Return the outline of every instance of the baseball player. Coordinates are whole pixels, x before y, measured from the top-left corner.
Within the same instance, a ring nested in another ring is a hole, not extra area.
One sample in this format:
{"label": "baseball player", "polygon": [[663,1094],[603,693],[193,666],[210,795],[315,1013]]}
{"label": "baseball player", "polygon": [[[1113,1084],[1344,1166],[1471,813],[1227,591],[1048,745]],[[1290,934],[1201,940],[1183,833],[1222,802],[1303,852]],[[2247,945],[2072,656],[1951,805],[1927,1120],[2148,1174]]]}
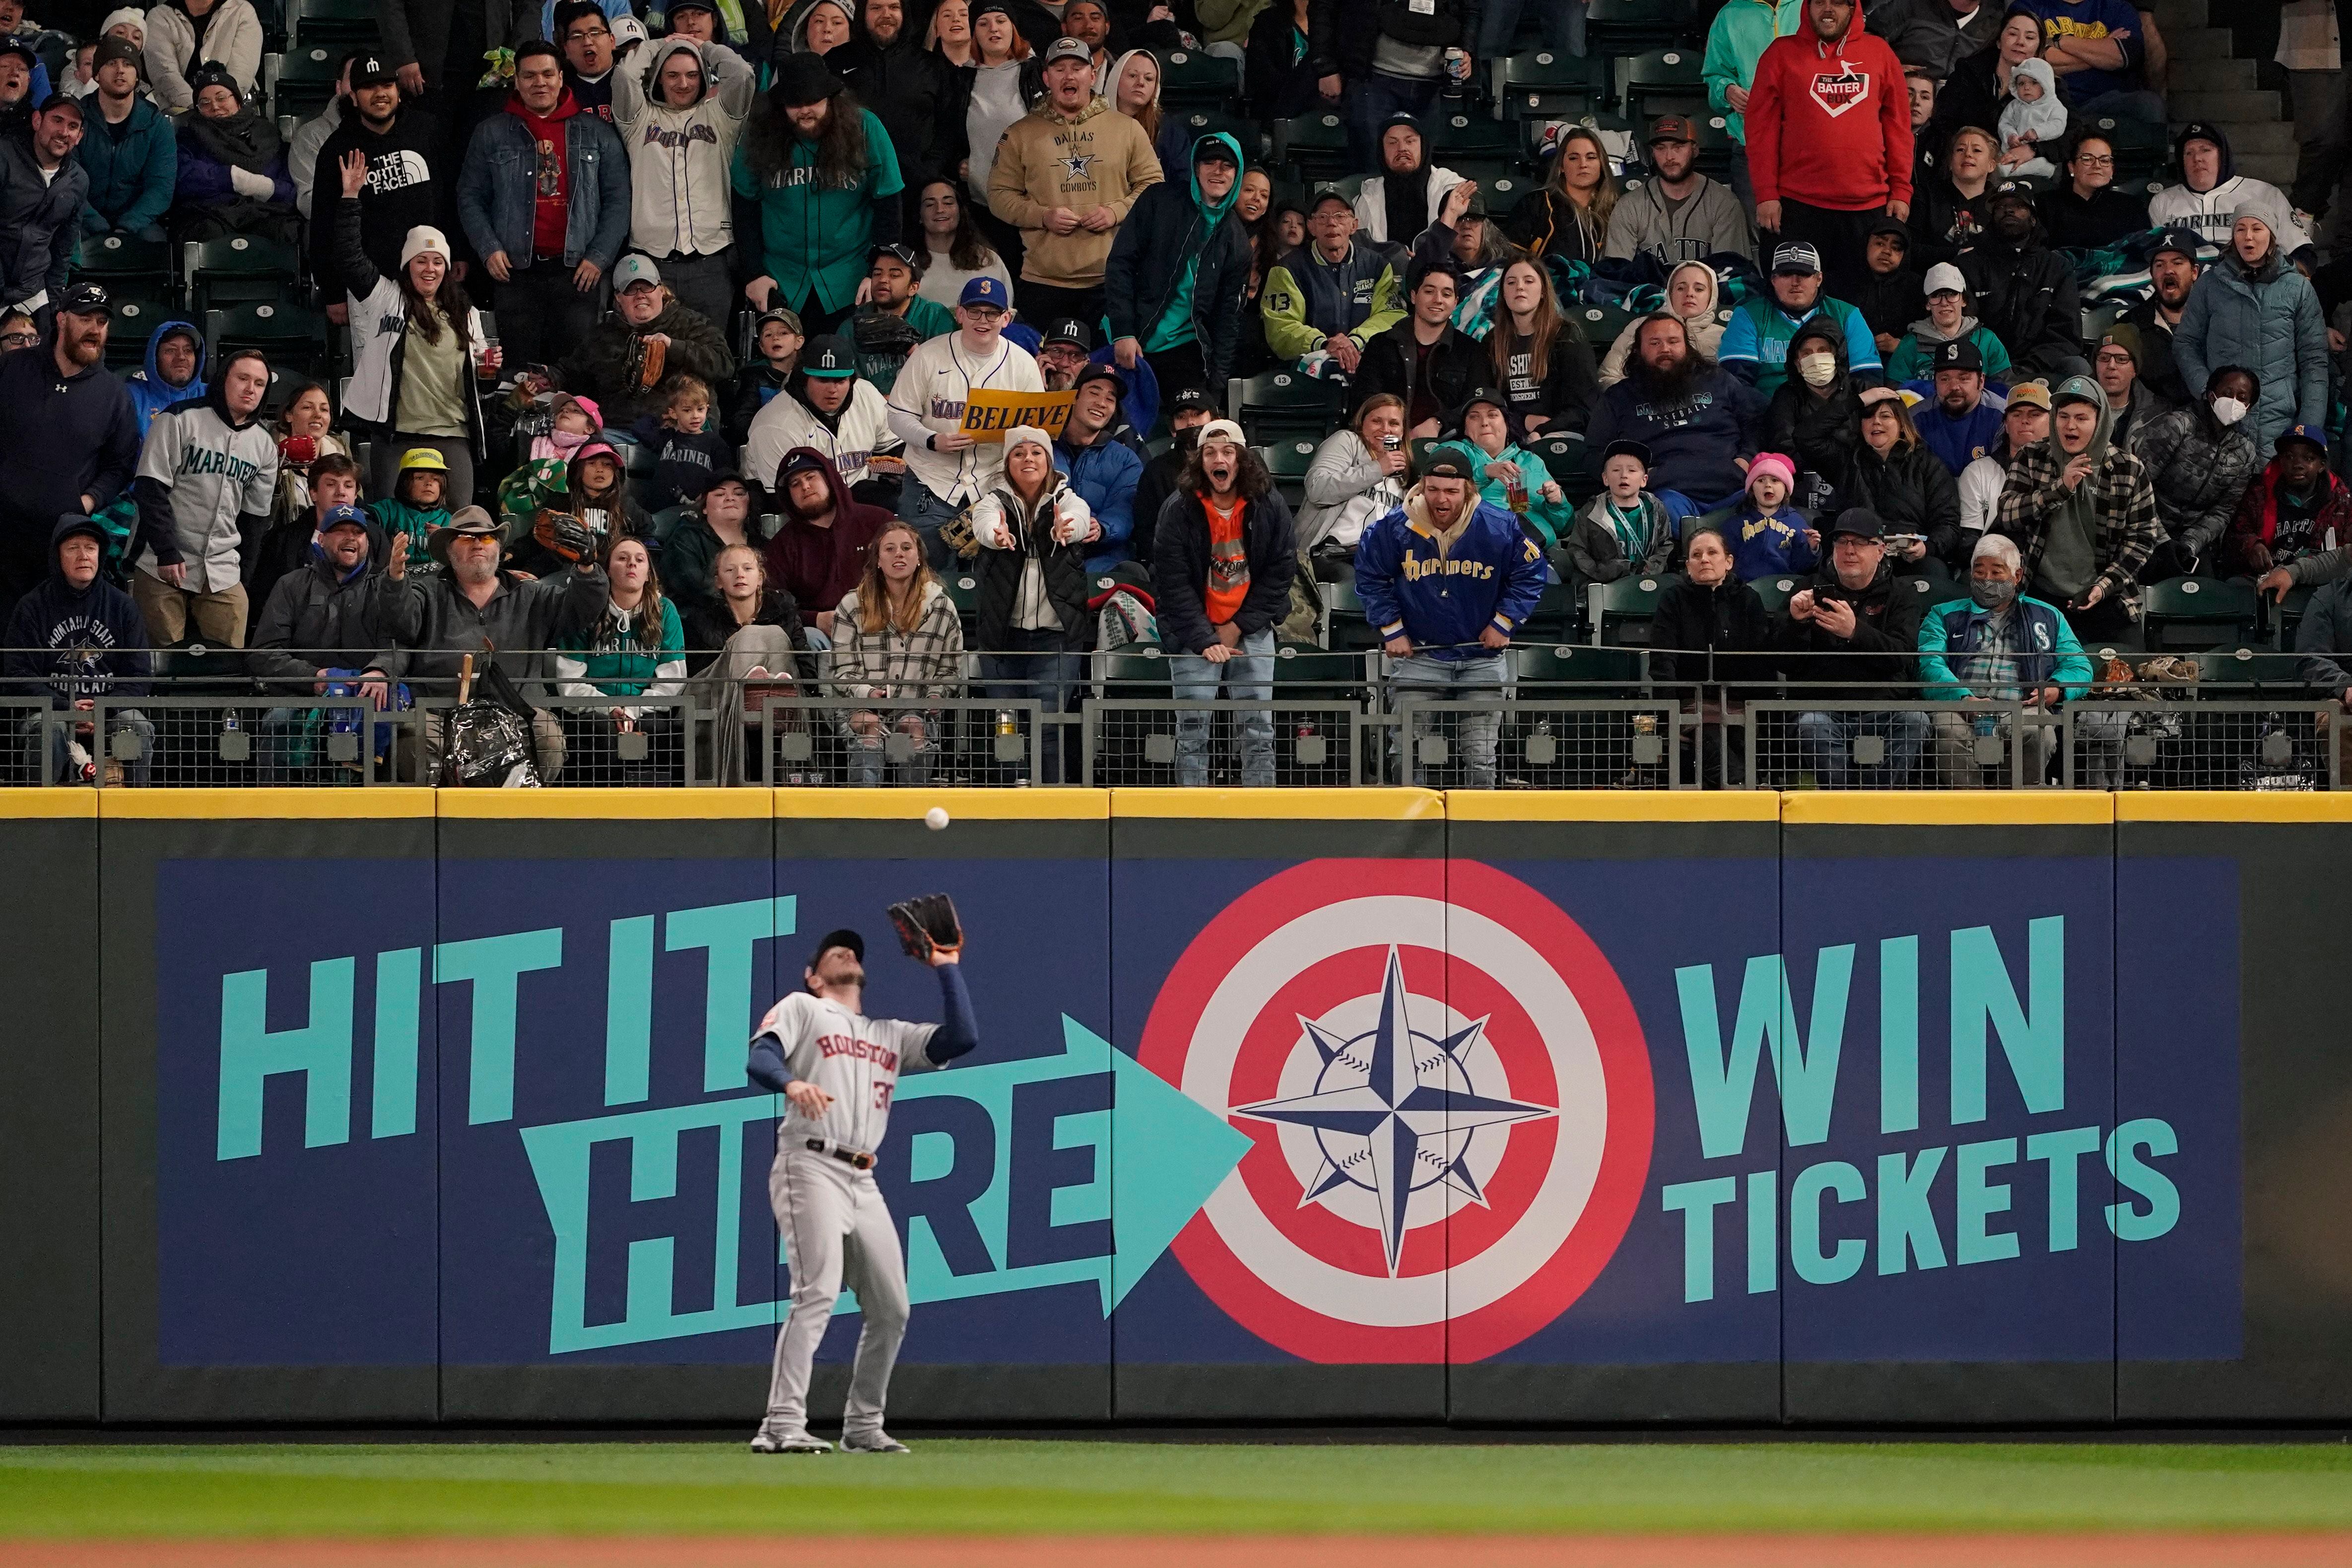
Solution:
{"label": "baseball player", "polygon": [[899,919],[901,906],[892,911],[903,941],[940,975],[945,1022],[935,1024],[865,1017],[862,1011],[864,940],[855,930],[837,930],[822,938],[804,972],[805,992],[787,995],[768,1013],[751,1041],[747,1072],[753,1081],[788,1100],[769,1183],[793,1286],[788,1315],[778,1333],[766,1416],[749,1446],[755,1454],[824,1454],[832,1447],[807,1432],[807,1394],[814,1358],[845,1281],[855,1289],[864,1316],[845,1414],[841,1447],[845,1452],[905,1453],[882,1426],[886,1391],[909,1315],[902,1247],[872,1173],[899,1075],[945,1067],[978,1044],[976,1019],[958,966],[961,939],[950,905],[941,940],[931,940]]}

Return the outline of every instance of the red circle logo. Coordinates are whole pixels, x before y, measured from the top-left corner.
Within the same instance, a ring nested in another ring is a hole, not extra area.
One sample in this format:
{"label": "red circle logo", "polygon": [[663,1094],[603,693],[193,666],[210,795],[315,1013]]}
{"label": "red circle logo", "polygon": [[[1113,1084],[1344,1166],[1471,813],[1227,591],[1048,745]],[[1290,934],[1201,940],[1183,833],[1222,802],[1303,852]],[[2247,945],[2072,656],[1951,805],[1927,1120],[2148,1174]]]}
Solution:
{"label": "red circle logo", "polygon": [[1496,1354],[1554,1321],[1600,1274],[1630,1226],[1647,1173],[1655,1115],[1647,1047],[1629,996],[1600,950],[1563,910],[1526,884],[1479,862],[1427,858],[1307,861],[1253,888],[1209,923],[1181,954],[1152,1005],[1138,1059],[1250,1137],[1254,1146],[1179,1235],[1172,1248],[1192,1278],[1234,1320],[1276,1346],[1308,1361],[1343,1363],[1468,1361]]}

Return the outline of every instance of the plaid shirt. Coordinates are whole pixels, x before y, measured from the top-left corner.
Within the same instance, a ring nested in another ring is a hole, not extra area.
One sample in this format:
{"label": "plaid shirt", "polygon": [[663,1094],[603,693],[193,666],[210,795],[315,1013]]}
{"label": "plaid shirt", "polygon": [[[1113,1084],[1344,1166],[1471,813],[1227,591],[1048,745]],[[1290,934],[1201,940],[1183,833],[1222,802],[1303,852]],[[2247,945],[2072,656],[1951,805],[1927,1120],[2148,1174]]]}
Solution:
{"label": "plaid shirt", "polygon": [[[2137,596],[2137,574],[2168,535],[2160,521],[2148,469],[2139,458],[2112,445],[2100,468],[2083,481],[2091,488],[2094,502],[2094,563],[2109,597]],[[2052,441],[2032,445],[2012,460],[1991,527],[1994,532],[2011,538],[2020,547],[2026,586],[2034,584],[2049,537],[2049,521],[2066,495],[2062,479],[2067,458]]]}
{"label": "plaid shirt", "polygon": [[962,683],[964,646],[961,618],[946,592],[935,583],[928,587],[922,616],[912,633],[900,633],[886,620],[880,632],[866,633],[859,625],[857,593],[845,594],[835,612],[830,682],[840,696],[863,700],[953,696]]}

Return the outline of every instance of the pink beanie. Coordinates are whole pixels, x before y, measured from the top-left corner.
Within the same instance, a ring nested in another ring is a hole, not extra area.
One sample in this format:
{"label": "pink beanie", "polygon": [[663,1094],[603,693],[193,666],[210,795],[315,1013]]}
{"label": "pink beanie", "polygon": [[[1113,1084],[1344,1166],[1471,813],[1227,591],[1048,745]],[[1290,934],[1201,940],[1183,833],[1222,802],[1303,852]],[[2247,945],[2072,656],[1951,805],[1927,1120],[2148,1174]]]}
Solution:
{"label": "pink beanie", "polygon": [[1777,475],[1787,488],[1793,490],[1795,473],[1792,460],[1780,453],[1759,453],[1748,468],[1747,478],[1748,486],[1750,489],[1759,477],[1768,474]]}

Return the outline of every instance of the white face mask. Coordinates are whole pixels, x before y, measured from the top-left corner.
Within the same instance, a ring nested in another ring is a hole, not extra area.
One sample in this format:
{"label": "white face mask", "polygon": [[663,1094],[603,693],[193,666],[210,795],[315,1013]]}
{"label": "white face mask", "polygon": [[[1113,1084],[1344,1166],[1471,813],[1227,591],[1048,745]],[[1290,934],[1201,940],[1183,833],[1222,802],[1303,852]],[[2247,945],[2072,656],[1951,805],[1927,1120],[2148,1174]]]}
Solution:
{"label": "white face mask", "polygon": [[2216,419],[2224,426],[2233,426],[2243,418],[2248,412],[2248,405],[2233,397],[2221,396],[2211,400],[2210,407]]}
{"label": "white face mask", "polygon": [[1836,366],[1835,357],[1831,353],[1816,352],[1801,355],[1797,362],[1798,374],[1806,384],[1816,388],[1828,385],[1834,377]]}

